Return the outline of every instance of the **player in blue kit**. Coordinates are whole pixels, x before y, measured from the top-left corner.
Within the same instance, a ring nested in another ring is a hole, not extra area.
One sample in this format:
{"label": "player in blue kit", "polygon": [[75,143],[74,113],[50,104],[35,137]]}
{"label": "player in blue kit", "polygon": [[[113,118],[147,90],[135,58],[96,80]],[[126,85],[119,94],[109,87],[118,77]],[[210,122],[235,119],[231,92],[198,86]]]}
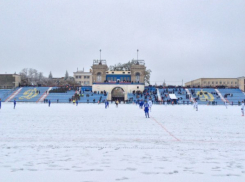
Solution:
{"label": "player in blue kit", "polygon": [[144,110],[146,118],[147,118],[147,115],[149,119],[149,105],[146,101],[144,104]]}
{"label": "player in blue kit", "polygon": [[242,116],[244,116],[244,101],[242,101],[241,108]]}
{"label": "player in blue kit", "polygon": [[106,99],[105,104],[105,108],[106,110],[108,106],[109,108],[109,103]]}
{"label": "player in blue kit", "polygon": [[49,100],[48,104],[49,102],[49,108],[51,104],[51,100]]}
{"label": "player in blue kit", "polygon": [[16,100],[14,98],[14,110],[16,106]]}
{"label": "player in blue kit", "polygon": [[107,108],[109,108],[109,101],[107,99]]}
{"label": "player in blue kit", "polygon": [[139,105],[141,110],[142,109],[143,109],[144,104],[143,100],[141,100]]}

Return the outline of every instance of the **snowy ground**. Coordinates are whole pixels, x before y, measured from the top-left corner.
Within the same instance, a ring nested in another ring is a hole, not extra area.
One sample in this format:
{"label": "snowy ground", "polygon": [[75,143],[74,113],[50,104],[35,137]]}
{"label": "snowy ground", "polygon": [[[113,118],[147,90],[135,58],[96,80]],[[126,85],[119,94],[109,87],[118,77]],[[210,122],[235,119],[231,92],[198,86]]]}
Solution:
{"label": "snowy ground", "polygon": [[104,105],[82,104],[75,106],[68,104],[52,104],[50,108],[43,104],[18,104],[14,111],[12,103],[3,103],[0,112],[0,182],[7,182],[82,182],[100,182],[123,181],[137,182],[180,181],[206,181],[220,181],[245,182],[245,117],[242,117],[240,107],[231,105],[227,110],[224,106],[199,106],[199,112],[193,110],[192,106],[153,106],[153,110],[150,114],[151,119],[146,119],[142,110],[134,105],[119,105],[119,109],[112,104],[108,110],[104,109]]}

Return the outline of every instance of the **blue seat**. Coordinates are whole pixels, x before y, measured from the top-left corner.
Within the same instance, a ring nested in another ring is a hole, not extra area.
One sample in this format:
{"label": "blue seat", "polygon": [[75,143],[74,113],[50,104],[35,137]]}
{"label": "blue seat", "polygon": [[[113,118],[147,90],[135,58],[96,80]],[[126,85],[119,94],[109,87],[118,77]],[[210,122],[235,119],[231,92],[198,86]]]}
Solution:
{"label": "blue seat", "polygon": [[[40,97],[50,88],[48,87],[23,87],[22,90],[10,101],[13,102],[15,98],[17,102],[37,102]],[[39,93],[40,90],[40,95]]]}

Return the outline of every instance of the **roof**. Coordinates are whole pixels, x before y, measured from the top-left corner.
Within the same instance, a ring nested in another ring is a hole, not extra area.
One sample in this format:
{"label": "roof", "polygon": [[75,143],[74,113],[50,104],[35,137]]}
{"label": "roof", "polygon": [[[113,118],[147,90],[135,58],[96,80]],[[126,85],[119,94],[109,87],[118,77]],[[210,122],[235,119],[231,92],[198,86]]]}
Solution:
{"label": "roof", "polygon": [[7,75],[5,76],[10,75],[14,75],[21,76],[17,74],[0,74],[0,76],[2,76]]}
{"label": "roof", "polygon": [[76,75],[92,75],[92,73],[90,72],[76,71],[78,72],[72,72]]}

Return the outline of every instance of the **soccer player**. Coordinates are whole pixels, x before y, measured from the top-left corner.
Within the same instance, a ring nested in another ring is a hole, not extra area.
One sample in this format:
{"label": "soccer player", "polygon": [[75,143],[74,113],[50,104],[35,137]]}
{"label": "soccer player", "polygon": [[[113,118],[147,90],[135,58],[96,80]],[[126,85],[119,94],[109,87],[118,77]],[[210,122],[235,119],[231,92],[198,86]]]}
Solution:
{"label": "soccer player", "polygon": [[107,109],[108,105],[109,104],[107,100],[105,102],[105,109]]}
{"label": "soccer player", "polygon": [[144,109],[143,108],[144,103],[142,99],[140,102],[140,109]]}
{"label": "soccer player", "polygon": [[76,100],[76,106],[78,106],[78,100]]}
{"label": "soccer player", "polygon": [[244,116],[244,101],[242,101],[241,108],[242,116]]}
{"label": "soccer player", "polygon": [[195,101],[195,106],[197,112],[198,110],[198,103],[199,102]]}
{"label": "soccer player", "polygon": [[16,106],[16,100],[14,98],[14,110]]}
{"label": "soccer player", "polygon": [[226,110],[228,105],[227,101],[226,100],[225,102]]}
{"label": "soccer player", "polygon": [[148,103],[150,111],[151,111],[152,105],[152,101],[150,100],[149,99]]}
{"label": "soccer player", "polygon": [[193,109],[197,108],[196,107],[196,104],[194,99],[193,101]]}
{"label": "soccer player", "polygon": [[48,104],[49,102],[49,108],[51,104],[51,100],[49,100]]}
{"label": "soccer player", "polygon": [[116,107],[118,107],[119,102],[120,101],[116,100]]}
{"label": "soccer player", "polygon": [[145,101],[144,108],[144,110],[146,118],[147,118],[147,115],[149,119],[149,103],[148,105],[147,101]]}

